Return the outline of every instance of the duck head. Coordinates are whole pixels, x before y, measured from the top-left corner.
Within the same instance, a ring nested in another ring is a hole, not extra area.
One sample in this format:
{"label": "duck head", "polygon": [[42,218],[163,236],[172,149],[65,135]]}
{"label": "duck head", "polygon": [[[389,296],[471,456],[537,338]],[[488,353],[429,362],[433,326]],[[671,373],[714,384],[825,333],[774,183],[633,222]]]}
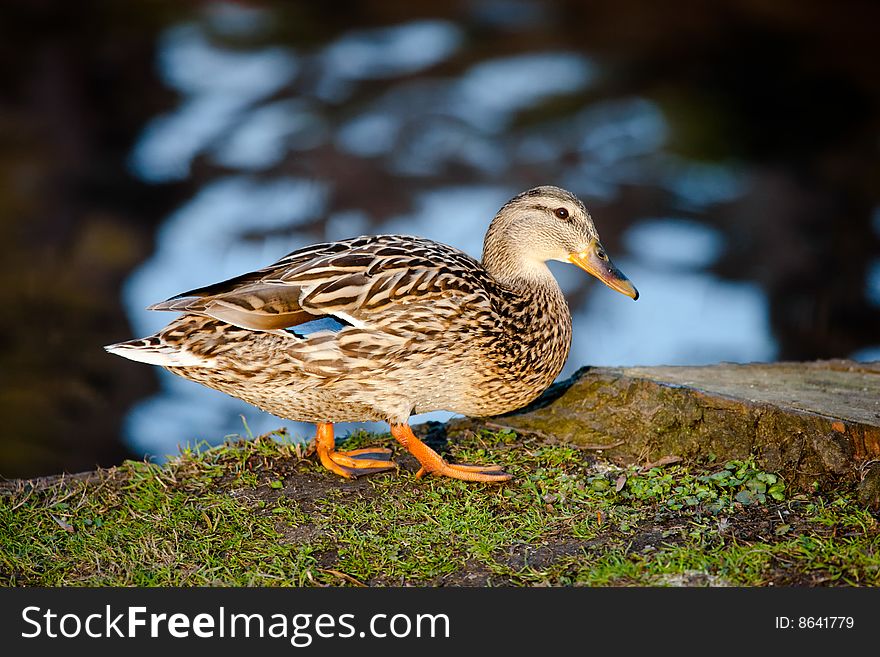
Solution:
{"label": "duck head", "polygon": [[582,202],[570,192],[554,186],[541,186],[529,190],[514,197],[503,206],[493,220],[486,234],[484,245],[483,264],[490,273],[503,282],[552,277],[545,263],[550,260],[572,263],[594,276],[610,288],[636,300],[640,294],[625,275],[613,264],[602,245],[590,214]]}

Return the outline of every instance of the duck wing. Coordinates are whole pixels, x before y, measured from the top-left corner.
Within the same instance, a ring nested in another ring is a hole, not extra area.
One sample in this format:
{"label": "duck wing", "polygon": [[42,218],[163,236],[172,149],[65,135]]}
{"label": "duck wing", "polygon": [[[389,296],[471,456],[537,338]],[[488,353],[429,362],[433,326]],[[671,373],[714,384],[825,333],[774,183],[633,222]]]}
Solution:
{"label": "duck wing", "polygon": [[455,248],[418,237],[383,235],[319,244],[292,252],[266,268],[181,294],[149,307],[153,310],[176,311],[208,316],[242,328],[260,331],[286,330],[322,318],[331,317],[347,325],[364,328],[376,323],[387,309],[405,302],[427,301],[441,297],[490,303],[486,288],[493,283],[480,263]]}

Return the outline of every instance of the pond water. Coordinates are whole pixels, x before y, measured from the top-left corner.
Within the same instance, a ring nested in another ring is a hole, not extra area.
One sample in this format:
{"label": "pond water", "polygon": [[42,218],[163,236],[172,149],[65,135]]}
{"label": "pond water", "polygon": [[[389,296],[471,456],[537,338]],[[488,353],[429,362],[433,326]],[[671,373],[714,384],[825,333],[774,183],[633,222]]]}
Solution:
{"label": "pond water", "polygon": [[[554,262],[552,268],[571,303],[574,343],[563,377],[583,365],[697,364],[821,357],[880,359],[880,200],[876,186],[845,184],[847,168],[877,163],[880,135],[862,71],[835,70],[836,80],[852,91],[858,120],[837,132],[821,129],[814,153],[798,142],[812,125],[808,119],[793,120],[785,129],[802,132],[765,145],[765,134],[781,125],[774,109],[761,125],[753,105],[775,100],[763,86],[804,74],[806,54],[768,64],[760,47],[734,65],[706,39],[684,48],[634,32],[618,43],[578,38],[601,33],[577,5],[495,0],[400,14],[388,11],[350,24],[299,18],[282,3],[207,3],[168,15],[150,35],[151,94],[163,98],[135,124],[121,163],[132,183],[168,199],[151,230],[153,243],[120,277],[119,296],[129,328],[113,340],[149,335],[172,318],[143,308],[177,293],[264,266],[292,250],[311,243],[371,233],[416,233],[480,256],[484,230],[501,203],[537,183],[565,186],[586,201],[611,256],[642,293],[635,304],[574,269]],[[256,434],[286,426],[295,437],[310,438],[313,427],[280,420],[229,397],[154,368],[154,389],[133,399],[115,429],[131,455],[161,458],[182,446],[246,431]],[[741,32],[710,12],[698,18],[728,44]],[[110,376],[123,381],[144,365],[116,359]],[[792,22],[780,28],[783,41],[797,25],[808,42],[819,26]],[[874,138],[866,154],[851,136],[856,127]],[[754,99],[739,77],[755,75]],[[809,78],[796,91],[807,98]],[[413,419],[445,419],[448,412]],[[816,65],[816,80],[828,72]],[[754,31],[765,40],[766,25]]]}

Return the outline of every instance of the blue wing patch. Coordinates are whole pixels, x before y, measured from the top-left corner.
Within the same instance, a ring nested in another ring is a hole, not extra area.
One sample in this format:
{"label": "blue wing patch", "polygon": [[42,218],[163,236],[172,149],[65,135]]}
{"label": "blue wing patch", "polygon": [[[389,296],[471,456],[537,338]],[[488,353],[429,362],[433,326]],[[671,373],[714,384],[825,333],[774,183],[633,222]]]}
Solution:
{"label": "blue wing patch", "polygon": [[305,338],[314,333],[321,331],[330,331],[336,333],[352,325],[333,316],[328,315],[294,326],[286,328],[285,330],[300,338]]}

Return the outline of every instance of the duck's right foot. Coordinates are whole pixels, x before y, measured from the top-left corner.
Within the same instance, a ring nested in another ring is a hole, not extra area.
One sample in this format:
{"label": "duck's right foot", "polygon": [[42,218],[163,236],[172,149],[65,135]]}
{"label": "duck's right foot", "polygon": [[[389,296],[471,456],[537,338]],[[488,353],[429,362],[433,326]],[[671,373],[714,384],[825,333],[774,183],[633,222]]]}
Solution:
{"label": "duck's right foot", "polygon": [[502,465],[479,465],[448,463],[441,458],[441,462],[433,466],[422,466],[416,474],[417,479],[429,474],[445,476],[466,481],[496,483],[511,480],[513,476],[503,471]]}
{"label": "duck's right foot", "polygon": [[473,482],[499,483],[513,479],[512,475],[503,471],[502,467],[497,465],[486,465],[450,464],[437,453],[417,438],[407,424],[391,425],[391,434],[418,460],[421,466],[415,477],[420,478],[428,474],[433,474]]}

